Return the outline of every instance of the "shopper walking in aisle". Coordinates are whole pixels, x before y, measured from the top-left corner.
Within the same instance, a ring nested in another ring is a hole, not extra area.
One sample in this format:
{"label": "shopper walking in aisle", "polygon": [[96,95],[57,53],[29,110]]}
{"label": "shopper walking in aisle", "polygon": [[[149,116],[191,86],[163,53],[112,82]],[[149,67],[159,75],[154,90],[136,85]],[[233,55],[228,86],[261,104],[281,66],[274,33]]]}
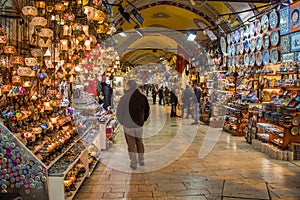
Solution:
{"label": "shopper walking in aisle", "polygon": [[163,87],[162,85],[158,92],[159,100],[159,105],[164,105],[164,92]]}
{"label": "shopper walking in aisle", "polygon": [[148,119],[150,112],[150,107],[146,96],[141,93],[137,88],[136,82],[130,79],[126,84],[126,89],[125,95],[121,97],[120,101],[117,108],[117,118],[120,124],[124,125],[123,126],[125,137],[127,143],[129,156],[130,160],[130,167],[133,171],[137,169],[137,163],[139,162],[140,166],[144,166],[144,147],[142,135],[143,135],[143,128],[144,122]]}
{"label": "shopper walking in aisle", "polygon": [[191,99],[193,99],[194,115],[194,119],[195,121],[190,125],[197,125],[199,120],[199,112],[200,102],[201,94],[201,90],[195,82],[193,85],[194,93],[193,98]]}
{"label": "shopper walking in aisle", "polygon": [[156,104],[157,90],[156,86],[154,85],[152,85],[152,92],[153,104]]}
{"label": "shopper walking in aisle", "polygon": [[175,91],[173,88],[170,93],[170,98],[171,108],[171,112],[170,117],[180,117],[176,114],[176,110],[178,102],[178,98],[175,93]]}
{"label": "shopper walking in aisle", "polygon": [[186,87],[184,91],[183,92],[181,100],[182,100],[182,108],[181,110],[182,116],[180,117],[184,118],[184,112],[185,108],[187,109],[186,118],[188,118],[190,114],[191,115],[192,115],[190,107],[191,105],[191,99],[193,95],[193,93],[189,86],[190,85],[186,85]]}
{"label": "shopper walking in aisle", "polygon": [[169,105],[170,99],[170,91],[166,85],[164,92],[164,99],[165,105]]}

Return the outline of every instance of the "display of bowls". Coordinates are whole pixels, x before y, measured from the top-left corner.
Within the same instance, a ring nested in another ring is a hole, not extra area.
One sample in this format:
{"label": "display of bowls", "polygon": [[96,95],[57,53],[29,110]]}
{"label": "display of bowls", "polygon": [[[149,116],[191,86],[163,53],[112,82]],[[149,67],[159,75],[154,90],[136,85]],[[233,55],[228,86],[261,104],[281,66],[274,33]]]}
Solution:
{"label": "display of bowls", "polygon": [[255,23],[255,30],[256,34],[260,34],[261,32],[261,27],[262,29],[260,20],[256,20]]}
{"label": "display of bowls", "polygon": [[222,53],[225,54],[226,52],[226,46],[227,48],[226,43],[226,41],[224,37],[221,37],[220,40],[220,44]]}
{"label": "display of bowls", "polygon": [[273,30],[271,33],[270,38],[272,47],[273,46],[277,46],[279,42],[279,34],[277,30]]}
{"label": "display of bowls", "polygon": [[269,16],[269,20],[270,28],[273,29],[277,28],[278,23],[279,19],[278,21],[278,15],[276,11],[272,11]]}
{"label": "display of bowls", "polygon": [[255,51],[256,45],[256,39],[255,38],[251,38],[250,41],[250,51],[253,52]]}
{"label": "display of bowls", "polygon": [[255,64],[255,55],[253,52],[251,54],[250,52],[249,61],[250,66],[254,66]]}
{"label": "display of bowls", "polygon": [[267,14],[263,15],[261,19],[261,23],[262,31],[264,31],[264,32],[268,30],[269,26],[269,19],[267,15],[265,15]]}
{"label": "display of bowls", "polygon": [[270,59],[272,64],[276,64],[278,62],[279,56],[277,48],[272,48],[270,52]]}
{"label": "display of bowls", "polygon": [[247,68],[249,65],[249,56],[250,55],[246,54],[244,56],[244,64]]}
{"label": "display of bowls", "polygon": [[268,51],[267,49],[263,51],[262,56],[262,61],[264,66],[268,65],[270,60],[269,49]]}
{"label": "display of bowls", "polygon": [[257,51],[256,54],[256,64],[257,66],[261,66],[262,62],[262,56],[261,51]]}
{"label": "display of bowls", "polygon": [[263,39],[262,37],[263,41],[262,44],[264,49],[268,49],[270,45],[270,40],[269,35],[270,34],[266,33],[263,35]]}
{"label": "display of bowls", "polygon": [[256,48],[259,52],[260,51],[262,47],[262,41],[263,43],[262,38],[262,36],[260,35],[256,37]]}
{"label": "display of bowls", "polygon": [[244,51],[247,53],[248,53],[250,48],[250,44],[248,39],[244,39],[246,40],[243,42],[244,47]]}

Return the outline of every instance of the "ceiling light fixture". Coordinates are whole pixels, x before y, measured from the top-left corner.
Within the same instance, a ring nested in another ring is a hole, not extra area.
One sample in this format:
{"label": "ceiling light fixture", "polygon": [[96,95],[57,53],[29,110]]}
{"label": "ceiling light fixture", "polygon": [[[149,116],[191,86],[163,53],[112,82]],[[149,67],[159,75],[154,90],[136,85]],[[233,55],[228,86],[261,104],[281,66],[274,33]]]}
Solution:
{"label": "ceiling light fixture", "polygon": [[190,31],[187,37],[187,40],[190,41],[194,41],[196,39],[197,33],[196,31]]}

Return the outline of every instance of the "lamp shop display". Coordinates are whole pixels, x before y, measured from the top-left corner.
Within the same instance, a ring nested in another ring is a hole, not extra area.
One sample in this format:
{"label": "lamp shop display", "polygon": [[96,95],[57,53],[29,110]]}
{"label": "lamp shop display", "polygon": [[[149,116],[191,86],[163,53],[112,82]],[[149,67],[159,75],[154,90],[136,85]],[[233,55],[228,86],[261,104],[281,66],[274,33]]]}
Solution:
{"label": "lamp shop display", "polygon": [[[64,169],[60,163],[56,163],[58,156],[72,144],[79,139],[82,133],[75,126],[73,115],[74,111],[71,98],[72,84],[76,79],[79,72],[93,70],[98,73],[106,74],[106,69],[115,57],[114,48],[105,46],[103,41],[116,31],[112,23],[106,22],[109,15],[103,8],[101,0],[64,1],[34,1],[22,8],[22,16],[24,23],[22,34],[26,35],[23,41],[19,41],[29,48],[26,55],[15,45],[10,42],[8,27],[0,27],[0,70],[0,108],[1,112],[0,163],[0,192],[6,193],[8,189],[17,189],[28,194],[33,190],[42,188],[46,181],[46,176],[49,172],[54,173],[58,170]],[[65,183],[69,189],[75,175],[84,173],[84,168],[79,161],[67,175],[69,179]],[[71,156],[63,156],[59,162],[72,162],[83,148],[78,143],[77,148],[72,148]],[[16,138],[35,155],[36,161],[26,154],[22,148],[16,147]],[[9,136],[8,132],[13,133],[14,137]],[[109,58],[108,54],[113,56]]]}

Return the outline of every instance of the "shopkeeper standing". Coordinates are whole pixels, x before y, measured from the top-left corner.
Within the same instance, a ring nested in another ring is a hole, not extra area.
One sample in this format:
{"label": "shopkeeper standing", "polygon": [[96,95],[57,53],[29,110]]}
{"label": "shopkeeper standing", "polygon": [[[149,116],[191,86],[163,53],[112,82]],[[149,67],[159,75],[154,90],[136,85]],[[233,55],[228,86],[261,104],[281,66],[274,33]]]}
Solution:
{"label": "shopkeeper standing", "polygon": [[150,112],[150,107],[146,96],[141,93],[137,88],[136,81],[130,80],[126,84],[125,95],[121,97],[120,101],[117,108],[117,119],[123,126],[125,137],[127,143],[130,161],[130,167],[132,170],[136,170],[138,161],[139,161],[140,166],[144,166],[144,147],[142,135],[143,135],[143,128],[144,122],[148,119]]}

